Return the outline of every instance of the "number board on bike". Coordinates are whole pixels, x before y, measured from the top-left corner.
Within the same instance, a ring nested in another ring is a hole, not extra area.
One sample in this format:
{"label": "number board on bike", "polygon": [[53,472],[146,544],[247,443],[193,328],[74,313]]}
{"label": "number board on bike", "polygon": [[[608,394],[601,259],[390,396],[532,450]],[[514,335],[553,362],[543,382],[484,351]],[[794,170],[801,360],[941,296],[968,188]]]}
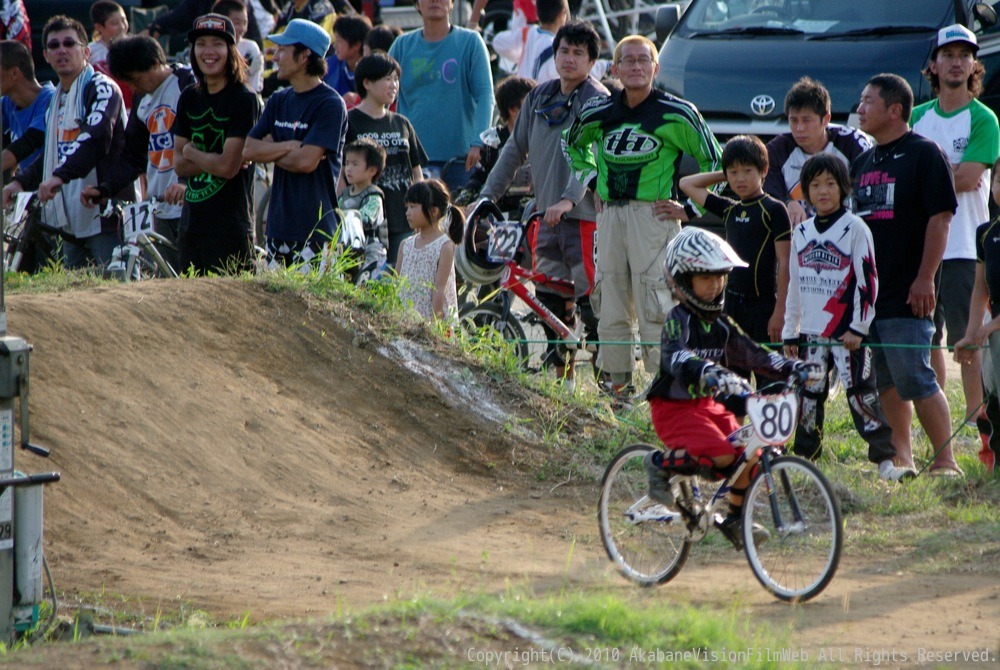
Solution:
{"label": "number board on bike", "polygon": [[487,251],[487,257],[491,262],[502,263],[515,260],[521,241],[522,233],[522,227],[518,221],[494,221],[490,229]]}
{"label": "number board on bike", "polygon": [[789,390],[780,394],[772,395],[752,395],[747,398],[746,407],[748,415],[758,437],[765,443],[773,445],[785,444],[791,437],[796,426],[798,407],[798,400],[796,395],[793,391]]}
{"label": "number board on bike", "polygon": [[127,240],[136,238],[141,233],[149,233],[153,232],[153,209],[151,203],[147,202],[140,202],[125,206],[123,210],[123,217],[124,235]]}

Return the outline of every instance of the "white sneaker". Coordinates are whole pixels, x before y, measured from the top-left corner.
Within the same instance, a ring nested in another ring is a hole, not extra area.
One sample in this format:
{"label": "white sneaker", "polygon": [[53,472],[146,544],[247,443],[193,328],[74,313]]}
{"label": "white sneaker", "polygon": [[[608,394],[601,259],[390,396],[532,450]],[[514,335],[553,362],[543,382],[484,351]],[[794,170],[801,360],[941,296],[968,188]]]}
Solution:
{"label": "white sneaker", "polygon": [[889,482],[897,482],[917,477],[916,473],[912,468],[895,466],[892,461],[887,459],[879,464],[879,478],[884,481]]}

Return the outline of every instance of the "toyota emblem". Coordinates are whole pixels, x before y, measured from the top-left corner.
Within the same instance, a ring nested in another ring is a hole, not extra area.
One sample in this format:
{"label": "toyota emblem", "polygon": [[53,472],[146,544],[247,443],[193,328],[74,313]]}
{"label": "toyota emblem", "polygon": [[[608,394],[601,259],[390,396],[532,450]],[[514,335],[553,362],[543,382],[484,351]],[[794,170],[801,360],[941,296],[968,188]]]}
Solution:
{"label": "toyota emblem", "polygon": [[754,114],[758,116],[766,116],[770,114],[774,111],[776,104],[774,98],[768,95],[758,95],[753,98],[751,102],[751,108]]}

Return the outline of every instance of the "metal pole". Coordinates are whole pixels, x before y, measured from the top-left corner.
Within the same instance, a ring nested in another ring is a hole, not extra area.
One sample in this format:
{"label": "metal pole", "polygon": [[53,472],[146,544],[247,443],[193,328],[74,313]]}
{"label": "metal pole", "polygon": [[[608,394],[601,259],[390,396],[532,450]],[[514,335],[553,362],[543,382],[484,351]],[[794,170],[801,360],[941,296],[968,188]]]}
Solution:
{"label": "metal pole", "polygon": [[[14,491],[12,487],[8,487],[0,495],[0,641],[8,645],[13,642],[13,591],[14,587],[13,542],[13,505]],[[14,468],[13,457],[14,450],[13,427],[13,394],[8,394],[9,397],[0,398],[0,478],[6,479],[12,477]],[[4,290],[4,262],[0,260],[0,339],[6,336],[6,316]],[[0,202],[0,232],[6,230],[5,209]],[[2,118],[0,119],[0,138],[3,134]],[[0,254],[0,259],[5,258],[6,254]],[[5,359],[9,365],[10,360],[9,356]]]}

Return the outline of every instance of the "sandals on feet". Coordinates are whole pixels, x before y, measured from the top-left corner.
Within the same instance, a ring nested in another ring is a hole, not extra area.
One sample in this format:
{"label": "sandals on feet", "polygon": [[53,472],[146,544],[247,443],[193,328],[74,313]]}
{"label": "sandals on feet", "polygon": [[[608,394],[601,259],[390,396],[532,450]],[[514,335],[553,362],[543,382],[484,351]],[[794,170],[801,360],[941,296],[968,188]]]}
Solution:
{"label": "sandals on feet", "polygon": [[928,474],[932,477],[957,478],[964,477],[965,473],[957,466],[942,465],[929,468]]}

